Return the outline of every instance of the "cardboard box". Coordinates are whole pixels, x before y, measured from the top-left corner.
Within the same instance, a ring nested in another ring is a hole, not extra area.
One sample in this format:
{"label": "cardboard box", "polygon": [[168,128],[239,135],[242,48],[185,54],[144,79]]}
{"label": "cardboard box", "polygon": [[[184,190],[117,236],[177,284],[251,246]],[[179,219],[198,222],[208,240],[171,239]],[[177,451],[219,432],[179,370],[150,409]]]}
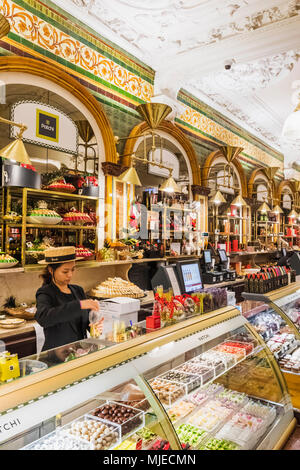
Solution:
{"label": "cardboard box", "polygon": [[140,309],[140,300],[124,297],[115,297],[117,298],[108,299],[100,302],[100,313],[108,313],[122,315],[134,312],[138,312]]}

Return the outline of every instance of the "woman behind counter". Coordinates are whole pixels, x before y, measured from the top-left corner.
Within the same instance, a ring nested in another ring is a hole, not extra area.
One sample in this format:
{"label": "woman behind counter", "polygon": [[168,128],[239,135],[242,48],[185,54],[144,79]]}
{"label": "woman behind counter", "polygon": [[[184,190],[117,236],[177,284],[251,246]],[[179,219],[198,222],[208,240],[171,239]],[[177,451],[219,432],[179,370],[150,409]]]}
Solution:
{"label": "woman behind counter", "polygon": [[[43,348],[44,351],[78,341],[87,337],[87,331],[89,328],[89,310],[99,311],[99,305],[97,301],[86,298],[84,291],[80,286],[70,284],[72,278],[75,270],[75,266],[76,256],[75,247],[58,247],[45,250],[45,260],[38,263],[47,265],[45,271],[41,276],[44,282],[42,286],[36,293],[36,304],[37,310],[35,316],[35,320],[44,328],[45,342]],[[101,319],[97,328],[101,328],[103,320]]]}

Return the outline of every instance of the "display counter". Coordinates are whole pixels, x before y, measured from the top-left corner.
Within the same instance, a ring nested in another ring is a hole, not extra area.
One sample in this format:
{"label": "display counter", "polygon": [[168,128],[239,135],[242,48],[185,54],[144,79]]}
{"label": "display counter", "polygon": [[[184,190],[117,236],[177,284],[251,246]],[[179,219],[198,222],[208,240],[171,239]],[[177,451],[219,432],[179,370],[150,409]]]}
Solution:
{"label": "display counter", "polygon": [[[150,449],[155,450],[189,448],[201,450],[273,449],[283,446],[295,425],[292,406],[284,379],[274,358],[257,332],[235,308],[225,307],[220,310],[197,316],[119,344],[93,339],[85,340],[30,357],[20,363],[21,377],[0,386],[0,449]],[[133,394],[128,394],[129,384],[136,384]]]}
{"label": "display counter", "polygon": [[266,294],[257,294],[243,293],[243,297],[247,300],[241,304],[241,308],[244,315],[255,328],[262,336],[273,353],[279,364],[284,374],[287,383],[294,407],[300,410],[300,327],[299,323],[300,319],[300,283],[296,283]]}

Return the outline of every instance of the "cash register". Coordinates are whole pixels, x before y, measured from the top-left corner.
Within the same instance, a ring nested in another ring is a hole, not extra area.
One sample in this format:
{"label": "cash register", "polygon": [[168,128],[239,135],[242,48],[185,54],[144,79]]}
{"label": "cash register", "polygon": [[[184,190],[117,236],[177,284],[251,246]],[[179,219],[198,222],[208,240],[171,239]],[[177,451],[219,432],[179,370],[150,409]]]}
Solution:
{"label": "cash register", "polygon": [[192,259],[188,261],[179,261],[175,264],[171,264],[166,266],[160,266],[151,280],[152,287],[154,291],[159,286],[163,286],[164,292],[172,288],[174,295],[189,294],[199,291],[203,288],[202,275],[199,260],[197,259]]}
{"label": "cash register", "polygon": [[203,281],[206,284],[220,283],[224,281],[224,276],[222,272],[216,271],[215,272],[213,264],[214,265],[212,257],[211,250],[207,249],[203,251],[203,256],[202,260],[203,271],[202,275]]}
{"label": "cash register", "polygon": [[236,280],[236,271],[229,269],[229,260],[227,256],[226,251],[223,249],[218,249],[218,252],[220,259],[219,269],[222,274],[223,272],[224,280],[229,280],[233,281]]}

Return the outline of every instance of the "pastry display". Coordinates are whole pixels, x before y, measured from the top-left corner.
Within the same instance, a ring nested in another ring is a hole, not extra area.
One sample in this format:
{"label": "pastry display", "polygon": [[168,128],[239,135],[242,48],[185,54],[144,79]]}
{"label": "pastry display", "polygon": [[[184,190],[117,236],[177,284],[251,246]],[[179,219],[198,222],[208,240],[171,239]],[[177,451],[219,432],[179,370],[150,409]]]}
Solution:
{"label": "pastry display", "polygon": [[181,442],[185,444],[190,444],[193,448],[197,448],[200,444],[206,437],[208,434],[207,432],[189,424],[181,424],[176,430],[178,436]]}
{"label": "pastry display", "polygon": [[157,434],[150,430],[149,428],[145,427],[138,431],[134,437],[136,436],[137,438],[137,440],[142,439],[142,444],[144,448],[149,446],[152,441],[158,437]]}
{"label": "pastry display", "polygon": [[63,217],[63,222],[66,223],[73,225],[77,225],[75,224],[82,225],[86,223],[91,224],[92,224],[92,221],[88,213],[80,212],[73,207],[69,210],[71,211],[66,212]]}
{"label": "pastry display", "polygon": [[243,407],[243,411],[248,414],[258,417],[262,418],[266,423],[268,425],[269,425],[275,420],[276,416],[276,409],[272,406],[267,405],[263,404],[258,401],[255,401],[251,399],[252,400],[248,400],[247,404]]}
{"label": "pastry display", "polygon": [[59,177],[59,178],[54,179],[50,184],[45,187],[46,190],[48,190],[60,192],[72,193],[76,191],[76,188],[72,184],[66,183],[65,179],[63,177]]}
{"label": "pastry display", "polygon": [[191,413],[195,408],[195,404],[189,401],[185,400],[181,400],[172,406],[168,411],[168,415],[169,415],[172,422],[175,422]]}
{"label": "pastry display", "polygon": [[183,385],[178,385],[174,383],[165,380],[159,379],[155,379],[149,382],[151,387],[157,395],[159,399],[163,404],[170,405],[186,394],[186,391]]}
{"label": "pastry display", "polygon": [[200,447],[200,450],[239,450],[239,446],[235,443],[224,439],[211,438],[207,441],[206,441],[204,445]]}
{"label": "pastry display", "polygon": [[213,378],[214,378],[215,374],[214,368],[203,365],[201,363],[189,361],[174,369],[176,371],[188,373],[200,376],[201,378],[201,384],[204,384]]}
{"label": "pastry display", "polygon": [[118,277],[113,278],[109,278],[91,290],[90,294],[94,297],[99,298],[127,297],[134,298],[140,298],[145,296],[144,291],[137,286],[131,282]]}
{"label": "pastry display", "polygon": [[77,248],[76,246],[76,256],[77,258],[81,258],[88,259],[94,256],[94,253],[89,249],[82,246],[78,246]]}
{"label": "pastry display", "polygon": [[61,222],[62,218],[59,213],[54,210],[48,209],[48,205],[46,201],[41,200],[37,202],[37,208],[32,209],[28,211],[27,218],[26,217],[27,223],[36,224],[40,224],[55,225]]}
{"label": "pastry display", "polygon": [[73,437],[69,434],[64,431],[57,431],[45,436],[45,437],[29,445],[21,450],[93,450],[90,442]]}
{"label": "pastry display", "polygon": [[238,444],[246,448],[252,448],[266,430],[268,423],[262,418],[254,416],[249,413],[244,413],[243,410],[233,415],[231,419],[223,426],[216,436],[218,438],[227,439],[231,439]]}
{"label": "pastry display", "polygon": [[236,407],[240,408],[241,407],[246,403],[247,399],[247,398],[246,394],[230,390],[224,390],[217,394],[216,393],[216,398],[218,399],[227,406],[230,407]]}
{"label": "pastry display", "polygon": [[217,346],[216,346],[215,350],[231,354],[232,355],[236,356],[236,360],[238,361],[242,359],[246,356],[246,352],[245,348],[241,348],[241,347],[233,345],[231,342],[224,342]]}
{"label": "pastry display", "polygon": [[250,321],[250,322],[265,341],[271,337],[276,333],[280,331],[280,328],[283,322],[281,318],[278,314],[271,312],[263,312],[247,319]]}
{"label": "pastry display", "polygon": [[188,374],[174,369],[158,377],[164,380],[174,382],[180,384],[185,385],[187,393],[202,385],[202,382],[201,377],[194,375]]}
{"label": "pastry display", "polygon": [[206,401],[208,400],[209,396],[207,393],[201,390],[201,391],[193,393],[194,394],[189,395],[189,400],[193,403],[200,406],[201,405]]}
{"label": "pastry display", "polygon": [[232,413],[232,409],[223,404],[220,400],[212,399],[206,403],[195,413],[187,420],[188,423],[194,425],[207,431],[212,432],[226,420],[227,420]]}
{"label": "pastry display", "polygon": [[136,442],[132,440],[128,439],[125,440],[115,447],[114,448],[113,450],[136,450]]}
{"label": "pastry display", "polygon": [[266,343],[268,347],[277,359],[281,359],[289,350],[290,352],[293,350],[298,346],[296,338],[294,334],[290,333],[280,333],[275,335],[270,339]]}
{"label": "pastry display", "polygon": [[143,424],[143,413],[138,410],[112,402],[110,402],[93,411],[92,415],[102,419],[109,422],[121,425],[121,432],[123,436],[134,430],[136,428]]}
{"label": "pastry display", "polygon": [[224,359],[221,354],[215,351],[207,351],[207,352],[200,355],[192,359],[190,362],[197,363],[199,367],[203,367],[203,366],[214,370],[214,372],[215,376],[216,376],[222,373],[226,370],[226,363]]}
{"label": "pastry display", "polygon": [[300,347],[297,347],[291,354],[287,354],[282,358],[280,359],[279,364],[281,368],[287,371],[290,371],[294,373],[300,373]]}
{"label": "pastry display", "polygon": [[148,450],[170,450],[170,445],[168,441],[158,438]]}
{"label": "pastry display", "polygon": [[120,439],[119,432],[117,427],[107,425],[102,422],[88,417],[84,417],[83,419],[80,419],[73,422],[66,428],[67,432],[76,438],[80,439],[85,440],[91,443],[93,449],[98,450],[107,450]]}
{"label": "pastry display", "polygon": [[11,256],[10,255],[1,253],[0,256],[0,269],[3,269],[13,267],[17,265],[18,264],[18,260],[17,260]]}

